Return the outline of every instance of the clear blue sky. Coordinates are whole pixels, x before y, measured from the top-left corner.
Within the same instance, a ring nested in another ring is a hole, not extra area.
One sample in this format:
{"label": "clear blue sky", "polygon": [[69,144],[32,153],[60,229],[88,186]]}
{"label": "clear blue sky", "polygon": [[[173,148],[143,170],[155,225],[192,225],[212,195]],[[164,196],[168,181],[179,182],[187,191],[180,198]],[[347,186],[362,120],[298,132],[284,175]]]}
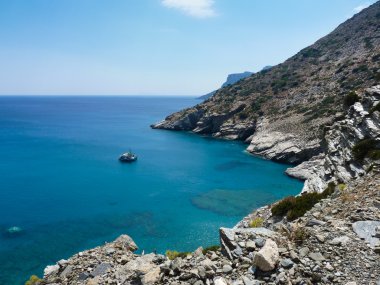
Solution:
{"label": "clear blue sky", "polygon": [[375,1],[369,0],[183,0],[0,0],[0,94],[83,95],[93,94],[128,95],[201,95],[213,90],[223,83],[228,73],[260,70],[263,66],[278,64],[331,31],[357,11]]}

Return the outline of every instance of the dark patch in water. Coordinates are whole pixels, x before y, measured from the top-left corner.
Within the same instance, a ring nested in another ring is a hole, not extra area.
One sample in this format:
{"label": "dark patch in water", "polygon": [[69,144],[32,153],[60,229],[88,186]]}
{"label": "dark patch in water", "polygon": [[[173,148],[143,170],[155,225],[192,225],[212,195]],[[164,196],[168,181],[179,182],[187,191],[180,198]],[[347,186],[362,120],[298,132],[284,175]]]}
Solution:
{"label": "dark patch in water", "polygon": [[230,216],[238,216],[240,217],[246,215],[251,212],[255,209],[269,203],[276,199],[272,194],[258,191],[256,190],[229,190],[217,189],[199,195],[191,199],[192,204],[198,208],[211,211],[221,215]]}
{"label": "dark patch in water", "polygon": [[231,161],[217,165],[216,167],[215,165],[215,169],[219,171],[226,171],[237,168],[241,167],[245,167],[251,165],[248,163],[243,162],[236,160],[235,161]]}

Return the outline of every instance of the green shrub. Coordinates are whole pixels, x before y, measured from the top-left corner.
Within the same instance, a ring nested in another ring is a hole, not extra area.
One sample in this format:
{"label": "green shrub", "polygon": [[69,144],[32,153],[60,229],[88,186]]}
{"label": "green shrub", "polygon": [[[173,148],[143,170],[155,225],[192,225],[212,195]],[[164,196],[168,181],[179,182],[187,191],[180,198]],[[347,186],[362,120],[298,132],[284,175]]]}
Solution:
{"label": "green shrub", "polygon": [[347,95],[345,96],[344,101],[344,103],[343,101],[345,107],[347,107],[347,108],[351,106],[355,103],[359,101],[359,97],[356,93],[356,92],[353,91],[351,92]]}
{"label": "green shrub", "polygon": [[314,48],[307,48],[303,50],[302,49],[301,53],[304,58],[311,58],[309,57],[314,58],[319,57],[321,54],[322,53],[318,50]]}
{"label": "green shrub", "polygon": [[372,59],[373,62],[376,62],[380,60],[380,54],[377,54],[373,56]]}
{"label": "green shrub", "polygon": [[242,112],[238,114],[239,119],[244,120],[248,118],[248,114],[246,112]]}
{"label": "green shrub", "polygon": [[341,191],[344,191],[347,187],[347,185],[343,183],[342,183],[338,185],[338,189]]}
{"label": "green shrub", "polygon": [[285,216],[286,214],[287,219],[291,221],[303,216],[309,210],[317,203],[322,199],[324,199],[331,195],[335,190],[335,184],[332,182],[330,182],[325,190],[321,193],[306,193],[296,197],[291,196],[284,199],[279,202],[272,207],[271,210],[273,216]]}
{"label": "green shrub", "polygon": [[376,111],[380,112],[380,103],[379,103],[374,107],[370,110],[370,112],[371,114],[375,112]]}
{"label": "green shrub", "polygon": [[321,198],[319,193],[307,193],[300,196],[296,197],[295,203],[292,208],[287,214],[287,218],[291,221],[297,219],[295,218],[301,217],[317,203],[318,203]]}
{"label": "green shrub", "polygon": [[186,252],[180,252],[172,250],[167,250],[166,252],[166,256],[171,260],[173,260],[178,257],[184,258],[191,254],[192,253]]}
{"label": "green shrub", "polygon": [[361,65],[357,67],[352,70],[352,73],[366,72],[368,71],[368,67],[365,65]]}
{"label": "green shrub", "polygon": [[335,189],[336,186],[334,182],[329,182],[327,188],[320,194],[319,194],[321,199],[325,199],[326,198],[332,194],[334,193]]}
{"label": "green shrub", "polygon": [[205,254],[209,252],[215,252],[220,250],[220,246],[218,245],[215,245],[207,247],[202,250],[202,253]]}
{"label": "green shrub", "polygon": [[335,101],[334,97],[332,96],[328,96],[330,97],[326,97],[321,101],[320,105],[326,107],[324,106],[328,106],[334,103]]}
{"label": "green shrub", "polygon": [[276,204],[271,208],[272,215],[277,216],[283,216],[287,214],[289,210],[293,207],[296,198],[294,196],[290,196],[285,198]]}
{"label": "green shrub", "polygon": [[263,218],[259,217],[257,217],[250,221],[250,222],[249,226],[252,228],[256,228],[261,227],[263,226],[263,222],[264,222]]}
{"label": "green shrub", "polygon": [[370,152],[374,150],[375,150],[376,145],[376,141],[373,139],[364,139],[355,144],[352,150],[354,158],[358,161],[362,161],[368,154]]}
{"label": "green shrub", "polygon": [[36,285],[41,284],[39,283],[43,280],[41,279],[35,275],[32,275],[29,279],[29,280],[25,282],[25,285]]}
{"label": "green shrub", "polygon": [[378,149],[374,150],[369,151],[368,156],[370,158],[373,160],[379,160],[380,158],[380,150]]}
{"label": "green shrub", "polygon": [[374,164],[371,164],[367,170],[366,169],[366,173],[367,173],[371,172],[374,168]]}
{"label": "green shrub", "polygon": [[365,47],[368,49],[372,49],[374,47],[372,42],[372,38],[371,37],[367,37],[364,39]]}

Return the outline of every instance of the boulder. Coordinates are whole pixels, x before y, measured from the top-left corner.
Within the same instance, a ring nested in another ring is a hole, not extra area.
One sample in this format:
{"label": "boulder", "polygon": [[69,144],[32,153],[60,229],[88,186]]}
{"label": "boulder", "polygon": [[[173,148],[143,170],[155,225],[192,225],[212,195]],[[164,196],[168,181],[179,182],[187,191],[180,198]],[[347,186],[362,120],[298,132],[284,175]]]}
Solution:
{"label": "boulder", "polygon": [[376,228],[380,225],[380,221],[359,221],[352,224],[353,230],[359,237],[363,239],[373,248],[380,246],[380,239],[376,237]]}
{"label": "boulder", "polygon": [[325,258],[321,253],[317,252],[313,252],[309,254],[309,256],[312,260],[317,261],[324,261],[325,259]]}
{"label": "boulder", "polygon": [[119,237],[114,241],[115,245],[116,245],[126,250],[128,250],[132,252],[136,251],[138,248],[137,246],[131,237],[127,235],[122,235]]}
{"label": "boulder", "polygon": [[109,269],[111,268],[111,264],[107,263],[102,263],[95,267],[95,269],[89,274],[93,277],[94,277],[105,274],[108,270]]}
{"label": "boulder", "polygon": [[152,285],[159,281],[160,277],[160,269],[157,265],[150,270],[150,271],[146,273],[142,276],[141,281],[142,285]]}
{"label": "boulder", "polygon": [[341,245],[345,246],[350,240],[350,238],[346,236],[343,236],[335,238],[331,241],[330,242],[331,245]]}
{"label": "boulder", "polygon": [[54,265],[46,266],[44,270],[44,278],[45,278],[50,275],[54,273],[57,273],[58,272],[60,268],[58,264]]}
{"label": "boulder", "polygon": [[269,271],[274,270],[279,260],[279,254],[277,245],[273,240],[269,239],[267,239],[264,246],[254,255],[254,263],[260,270],[265,271]]}

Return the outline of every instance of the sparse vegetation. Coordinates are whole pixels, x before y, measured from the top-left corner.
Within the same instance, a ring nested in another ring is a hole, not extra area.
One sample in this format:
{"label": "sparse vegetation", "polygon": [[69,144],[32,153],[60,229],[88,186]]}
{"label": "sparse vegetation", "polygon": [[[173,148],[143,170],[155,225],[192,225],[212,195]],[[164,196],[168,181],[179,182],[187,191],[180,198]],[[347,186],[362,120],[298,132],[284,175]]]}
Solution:
{"label": "sparse vegetation", "polygon": [[342,183],[338,185],[338,189],[341,191],[342,191],[346,190],[347,186],[346,184]]}
{"label": "sparse vegetation", "polygon": [[207,247],[202,250],[202,253],[205,254],[209,252],[215,252],[220,250],[220,246],[218,245],[215,245]]}
{"label": "sparse vegetation", "polygon": [[25,282],[25,285],[37,285],[41,283],[41,281],[44,281],[37,276],[36,275],[32,275],[29,279],[29,280]]}
{"label": "sparse vegetation", "polygon": [[352,70],[352,73],[356,73],[367,72],[368,70],[368,66],[366,65],[361,65],[357,67]]}
{"label": "sparse vegetation", "polygon": [[253,220],[251,220],[249,225],[251,228],[255,228],[262,227],[263,225],[264,220],[260,217],[258,217],[254,218]]}
{"label": "sparse vegetation", "polygon": [[302,195],[295,197],[291,196],[286,198],[274,205],[271,209],[272,215],[277,216],[285,216],[286,214],[287,219],[291,221],[301,217],[317,203],[322,199],[325,199],[335,191],[335,183],[330,182],[325,190],[321,193],[306,193]]}
{"label": "sparse vegetation", "polygon": [[292,207],[295,203],[295,199],[297,199],[293,196],[290,196],[285,198],[276,204],[271,208],[272,215],[277,216],[283,216],[287,214],[287,213]]}
{"label": "sparse vegetation", "polygon": [[371,37],[367,37],[365,38],[364,39],[365,47],[368,49],[372,49],[374,47],[372,43],[372,39]]}
{"label": "sparse vegetation", "polygon": [[302,244],[308,237],[309,239],[310,234],[309,233],[305,228],[298,227],[293,231],[291,233],[291,237],[290,235],[291,240],[292,240],[298,244]]}
{"label": "sparse vegetation", "polygon": [[366,169],[366,173],[370,173],[373,169],[374,168],[374,164],[371,164],[367,170]]}
{"label": "sparse vegetation", "polygon": [[301,53],[304,58],[316,58],[320,56],[321,56],[321,52],[317,49],[313,48],[307,48],[303,50],[302,49]]}
{"label": "sparse vegetation", "polygon": [[192,253],[186,252],[180,252],[172,250],[167,250],[166,252],[166,256],[171,260],[173,260],[178,257],[184,258],[191,254]]}
{"label": "sparse vegetation", "polygon": [[380,158],[380,149],[376,149],[369,151],[368,156],[370,159],[375,160],[379,160]]}
{"label": "sparse vegetation", "polygon": [[345,107],[347,108],[351,106],[357,102],[359,101],[359,97],[356,93],[355,91],[351,91],[348,95],[346,95],[343,102]]}
{"label": "sparse vegetation", "polygon": [[377,105],[373,107],[370,111],[371,114],[375,112],[376,111],[380,112],[380,103],[377,104]]}
{"label": "sparse vegetation", "polygon": [[346,203],[349,202],[354,202],[356,199],[355,195],[351,193],[350,193],[347,191],[343,191],[341,194],[341,198],[342,202]]}
{"label": "sparse vegetation", "polygon": [[368,157],[372,159],[379,159],[380,157],[380,150],[376,147],[377,143],[376,140],[372,139],[365,139],[360,141],[353,147],[352,152],[355,159],[356,160],[360,162],[364,160],[365,157]]}
{"label": "sparse vegetation", "polygon": [[248,118],[248,114],[247,113],[243,111],[244,112],[240,112],[238,115],[238,116],[240,120],[244,120]]}

